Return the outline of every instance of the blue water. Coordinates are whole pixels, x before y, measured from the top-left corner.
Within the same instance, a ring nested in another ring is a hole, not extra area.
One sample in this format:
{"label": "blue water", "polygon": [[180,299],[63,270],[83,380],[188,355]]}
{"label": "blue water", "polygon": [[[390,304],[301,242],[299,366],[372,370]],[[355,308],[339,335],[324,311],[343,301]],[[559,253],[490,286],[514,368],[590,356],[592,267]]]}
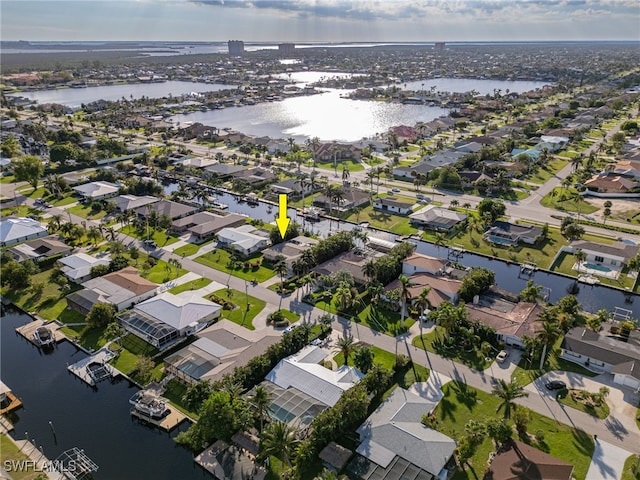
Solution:
{"label": "blue water", "polygon": [[611,269],[607,267],[600,265],[588,263],[584,263],[583,266],[586,268],[602,272],[611,272]]}

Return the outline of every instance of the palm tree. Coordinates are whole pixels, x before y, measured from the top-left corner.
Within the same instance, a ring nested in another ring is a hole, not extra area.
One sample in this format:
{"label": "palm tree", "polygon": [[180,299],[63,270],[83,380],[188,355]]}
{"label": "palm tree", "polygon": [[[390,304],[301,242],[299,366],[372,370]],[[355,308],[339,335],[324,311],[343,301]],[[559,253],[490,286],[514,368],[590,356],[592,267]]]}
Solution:
{"label": "palm tree", "polygon": [[428,295],[431,289],[430,287],[424,287],[418,296],[415,302],[416,308],[417,306],[421,315],[428,309],[431,309],[431,304],[428,298]]}
{"label": "palm tree", "polygon": [[402,303],[401,312],[401,325],[404,325],[405,316],[407,311],[407,303],[411,300],[412,296],[409,289],[410,285],[408,277],[404,275],[400,275],[399,279],[400,283],[400,299]]}
{"label": "palm tree", "polygon": [[579,266],[586,260],[586,254],[582,249],[578,249],[574,252],[574,256]]}
{"label": "palm tree", "polygon": [[446,237],[444,233],[440,232],[436,232],[434,239],[434,245],[436,245],[439,256],[439,249],[441,246],[445,246],[446,242]]}
{"label": "palm tree", "polygon": [[574,172],[581,166],[583,160],[583,156],[584,155],[580,154],[575,157],[571,159],[571,165]]}
{"label": "palm tree", "polygon": [[516,403],[513,401],[518,398],[527,397],[529,395],[517,381],[513,381],[508,383],[504,380],[500,379],[497,384],[493,389],[492,394],[500,398],[502,401],[496,410],[496,413],[502,409],[504,410],[504,423],[510,418],[511,410],[516,408]]}
{"label": "palm tree", "polygon": [[528,280],[526,287],[519,293],[523,301],[527,302],[534,303],[543,298],[541,291],[542,291],[542,285],[536,285],[533,280]]}
{"label": "palm tree", "polygon": [[285,276],[288,272],[288,267],[284,259],[277,261],[273,268],[276,273],[276,274],[280,275],[281,281],[281,292],[284,292],[284,282]]}
{"label": "palm tree", "polygon": [[313,480],[347,480],[347,477],[344,475],[339,475],[339,474],[332,471],[330,471],[325,468],[322,472],[314,477]]}
{"label": "palm tree", "polygon": [[60,214],[53,214],[50,218],[49,222],[49,226],[52,231],[56,231],[60,229],[61,224],[62,220],[62,215]]}
{"label": "palm tree", "polygon": [[344,185],[348,180],[350,176],[350,172],[347,166],[348,165],[343,165],[342,172],[342,180]]}
{"label": "palm tree", "polygon": [[345,335],[337,341],[337,345],[345,360],[345,365],[348,365],[349,357],[353,351],[354,345],[354,340],[353,336],[349,335]]}
{"label": "palm tree", "polygon": [[264,420],[267,414],[269,414],[271,407],[271,403],[273,395],[262,385],[258,385],[255,389],[253,394],[250,399],[250,404],[255,408],[257,420],[258,420],[260,428],[260,432],[264,431],[263,430],[263,426]]}
{"label": "palm tree", "polygon": [[96,247],[98,240],[102,238],[102,234],[100,230],[97,226],[92,226],[88,229],[87,233],[87,237]]}
{"label": "palm tree", "polygon": [[332,208],[334,196],[335,192],[338,187],[332,184],[328,183],[325,187],[323,193],[329,204],[329,214],[331,217],[332,213]]}
{"label": "palm tree", "polygon": [[286,423],[280,421],[276,421],[268,425],[261,434],[260,449],[260,456],[263,458],[273,456],[279,459],[290,469],[292,465],[291,459],[300,441],[297,437],[297,433],[295,429],[291,427]]}
{"label": "palm tree", "polygon": [[344,198],[344,192],[342,188],[338,187],[334,189],[333,194],[333,201],[335,201],[338,207],[339,207],[341,203]]}
{"label": "palm tree", "polygon": [[372,258],[363,265],[362,270],[363,273],[370,281],[374,279],[376,275],[376,263],[375,259]]}
{"label": "palm tree", "polygon": [[543,349],[540,361],[539,369],[542,370],[546,358],[546,354],[548,346],[553,344],[558,339],[561,334],[561,331],[556,321],[544,321],[542,325],[542,329],[537,333],[536,338],[543,345]]}

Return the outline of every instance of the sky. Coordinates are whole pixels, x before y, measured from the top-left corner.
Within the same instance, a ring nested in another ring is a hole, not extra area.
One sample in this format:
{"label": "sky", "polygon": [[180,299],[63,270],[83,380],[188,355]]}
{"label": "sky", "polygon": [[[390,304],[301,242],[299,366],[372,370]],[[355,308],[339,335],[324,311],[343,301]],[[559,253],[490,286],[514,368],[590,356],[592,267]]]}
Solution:
{"label": "sky", "polygon": [[216,0],[1,0],[0,5],[0,36],[1,40],[68,41],[134,40],[139,41],[224,41],[238,39],[246,41],[333,42],[527,41],[574,40],[640,40],[640,0]]}

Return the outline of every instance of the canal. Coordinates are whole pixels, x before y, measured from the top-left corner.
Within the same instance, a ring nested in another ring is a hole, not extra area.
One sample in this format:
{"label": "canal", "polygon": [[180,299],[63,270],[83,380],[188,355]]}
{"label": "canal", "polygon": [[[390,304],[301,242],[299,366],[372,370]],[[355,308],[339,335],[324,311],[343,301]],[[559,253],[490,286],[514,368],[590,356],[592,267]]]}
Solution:
{"label": "canal", "polygon": [[[128,400],[138,388],[125,379],[101,382],[94,390],[68,372],[66,367],[87,355],[68,342],[62,342],[50,352],[44,353],[16,333],[15,328],[32,320],[30,316],[4,305],[0,322],[2,379],[23,402],[24,408],[17,410],[11,419],[15,426],[12,436],[17,439],[31,438],[38,447],[42,446],[44,453],[51,461],[64,451],[73,447],[81,448],[100,467],[94,479],[117,479],[121,480],[211,478],[206,472],[196,465],[190,452],[176,444],[172,439],[178,432],[187,428],[189,424],[185,422],[170,434],[134,421],[130,414]],[[53,424],[54,434],[48,422]]]}
{"label": "canal", "polygon": [[[538,284],[549,289],[549,302],[555,302],[567,295],[570,289],[575,283],[575,279],[538,269],[532,276],[520,275],[520,266],[469,252],[465,252],[458,262],[469,267],[483,267],[495,272],[496,283],[501,288],[516,293],[523,289],[530,278]],[[630,295],[631,303],[627,303],[624,293],[620,290],[601,285],[590,285],[579,283],[577,297],[586,312],[595,312],[603,308],[613,311],[617,306],[631,310],[634,318],[640,318],[640,296],[636,294]],[[267,222],[274,222],[278,207],[261,201],[259,205],[249,205],[241,201],[238,195],[218,190],[212,193],[218,201],[228,205],[230,212],[238,213]],[[323,237],[340,230],[351,230],[357,227],[354,223],[331,221],[325,219],[318,222],[306,222],[306,229],[319,236]],[[416,252],[438,257],[447,257],[447,247],[438,247],[428,241],[410,240],[417,245]],[[368,235],[396,241],[397,235],[368,227]],[[288,212],[290,218],[301,225],[304,219],[291,207]],[[164,189],[169,193],[177,188],[175,184],[171,184]]]}

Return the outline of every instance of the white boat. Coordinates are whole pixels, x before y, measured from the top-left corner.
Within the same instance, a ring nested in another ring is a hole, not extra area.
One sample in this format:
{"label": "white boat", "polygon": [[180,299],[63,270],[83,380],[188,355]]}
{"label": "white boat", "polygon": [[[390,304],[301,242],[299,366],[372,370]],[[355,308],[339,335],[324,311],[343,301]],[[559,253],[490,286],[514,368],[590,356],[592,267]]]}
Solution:
{"label": "white boat", "polygon": [[55,337],[51,329],[45,326],[41,326],[36,329],[33,335],[38,345],[43,346],[51,345],[55,343]]}
{"label": "white boat", "polygon": [[134,407],[135,411],[152,418],[163,418],[169,413],[169,409],[166,405],[166,402],[157,396],[146,391],[139,391],[130,398],[129,403]]}
{"label": "white boat", "polygon": [[304,209],[302,213],[306,218],[308,220],[316,221],[320,220],[320,211],[318,208],[314,207],[311,207]]}

